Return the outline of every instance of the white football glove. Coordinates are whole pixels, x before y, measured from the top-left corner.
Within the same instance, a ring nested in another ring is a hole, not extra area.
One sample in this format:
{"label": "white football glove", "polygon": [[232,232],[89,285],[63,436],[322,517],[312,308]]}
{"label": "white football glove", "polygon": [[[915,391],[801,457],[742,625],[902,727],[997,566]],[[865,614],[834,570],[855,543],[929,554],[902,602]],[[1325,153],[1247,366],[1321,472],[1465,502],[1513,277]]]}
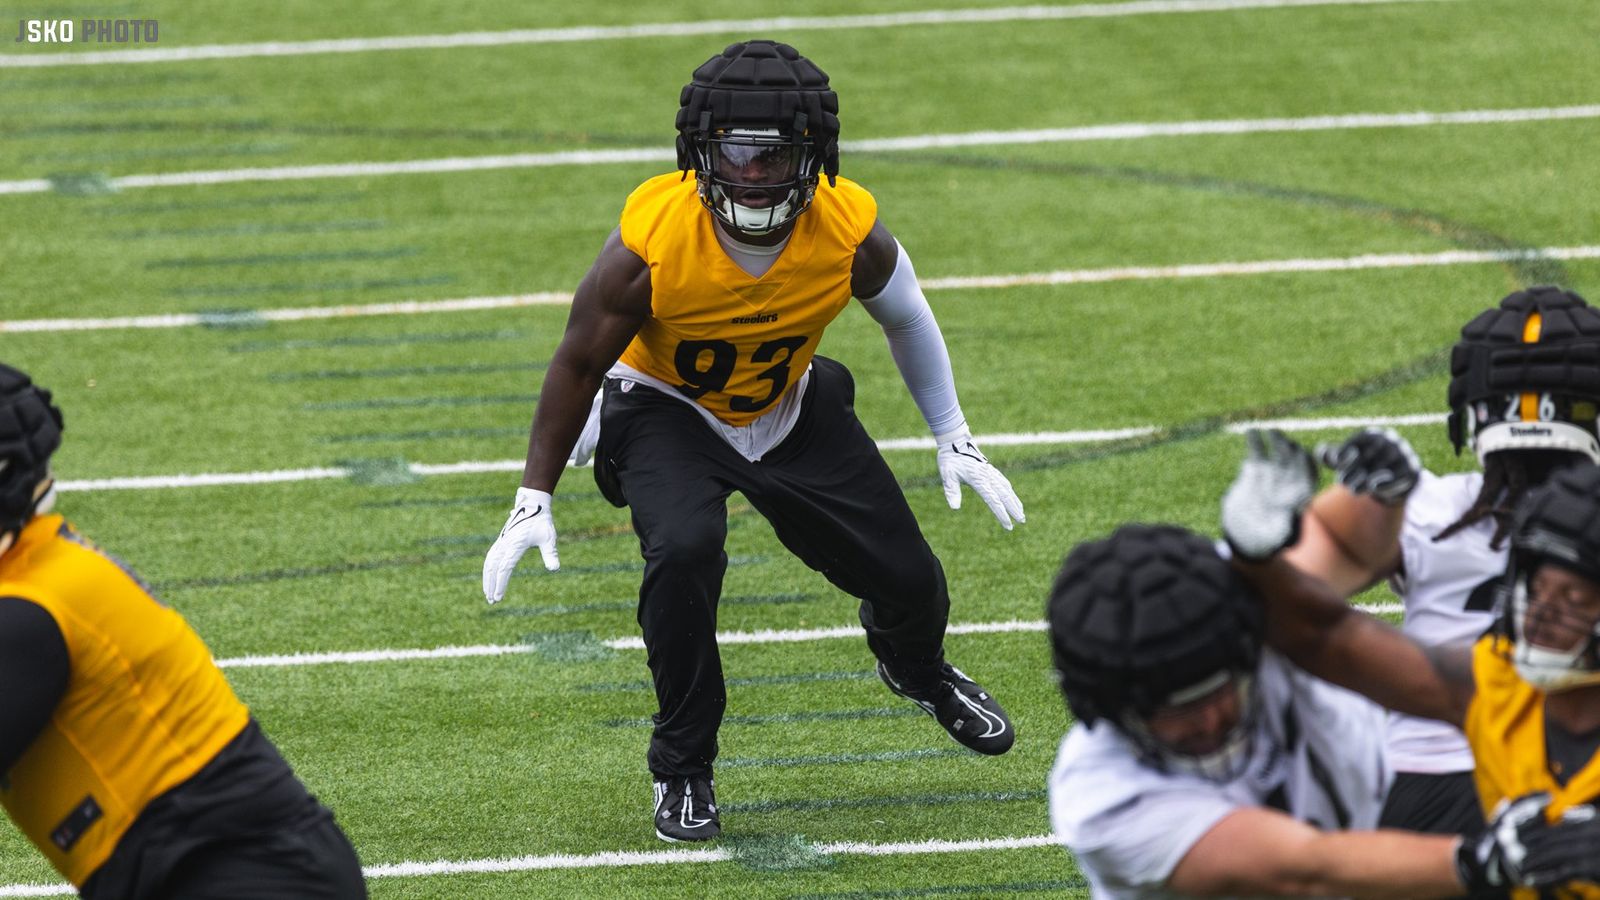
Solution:
{"label": "white football glove", "polygon": [[603,389],[595,394],[587,419],[569,457],[570,464],[574,466],[585,466],[591,461],[598,443],[600,428],[600,412],[603,395]]}
{"label": "white football glove", "polygon": [[1308,452],[1280,431],[1249,430],[1246,434],[1248,454],[1222,501],[1222,527],[1225,538],[1236,555],[1247,560],[1262,562],[1298,541],[1302,512],[1311,499],[1317,484],[1316,465]]}
{"label": "white football glove", "polygon": [[486,600],[491,604],[499,602],[504,597],[512,571],[528,549],[539,547],[546,570],[557,571],[560,566],[556,543],[556,532],[551,511],[551,495],[546,492],[519,486],[515,505],[505,526],[485,557],[483,571],[483,589]]}
{"label": "white football glove", "polygon": [[938,466],[946,499],[951,509],[960,509],[962,501],[960,486],[964,482],[984,501],[999,522],[1008,531],[1013,529],[1013,522],[1026,522],[1023,506],[1007,478],[979,451],[969,431],[963,430],[936,436]]}

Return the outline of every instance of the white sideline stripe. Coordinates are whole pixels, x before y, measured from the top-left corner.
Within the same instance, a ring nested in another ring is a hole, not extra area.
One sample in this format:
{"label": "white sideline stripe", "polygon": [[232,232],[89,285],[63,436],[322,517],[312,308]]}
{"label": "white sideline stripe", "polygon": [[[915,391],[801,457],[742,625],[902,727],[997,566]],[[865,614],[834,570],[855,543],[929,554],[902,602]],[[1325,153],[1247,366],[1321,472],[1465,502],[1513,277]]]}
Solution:
{"label": "white sideline stripe", "polygon": [[[992,289],[1026,286],[1095,283],[1131,280],[1174,279],[1495,263],[1541,259],[1575,260],[1600,258],[1600,245],[1492,251],[1448,251],[1425,254],[1372,254],[1342,258],[1310,258],[1193,264],[1159,267],[1125,267],[987,276],[933,278],[920,282],[925,290]],[[192,327],[234,321],[287,321],[456,312],[570,304],[573,294],[565,292],[541,292],[532,294],[284,309],[266,309],[227,314],[159,314],[127,317],[0,320],[0,333],[51,332]]]}
{"label": "white sideline stripe", "polygon": [[[1125,123],[1052,129],[924,135],[840,142],[846,152],[880,152],[973,146],[1139,139],[1143,138],[1480,124],[1600,118],[1600,104],[1564,107],[1477,110],[1452,112],[1365,113],[1306,117],[1149,123]],[[204,185],[228,183],[474,171],[566,165],[585,165],[674,160],[673,152],[663,148],[550,152],[400,161],[344,163],[131,175],[108,179],[113,189]],[[0,181],[0,194],[40,193],[52,189],[47,179]]]}
{"label": "white sideline stripe", "polygon": [[[365,866],[362,874],[368,879],[482,873],[497,873],[563,869],[608,868],[635,866],[721,862],[737,858],[729,848],[645,851],[610,851],[583,855],[563,854],[468,860],[442,860],[427,862],[406,862]],[[810,844],[811,849],[823,855],[856,855],[879,856],[956,853],[989,850],[1028,849],[1060,845],[1054,834],[1032,836],[968,840],[934,840],[892,843],[839,842]],[[0,886],[0,897],[22,897],[68,895],[75,892],[69,885],[37,885],[15,884]]]}
{"label": "white sideline stripe", "polygon": [[[347,477],[351,471],[340,466],[267,471],[118,477],[59,481],[56,488],[63,492],[90,492],[108,490],[142,490],[263,484]],[[1424,413],[1393,416],[1345,417],[1262,420],[1230,424],[1226,430],[1237,434],[1254,428],[1274,428],[1298,433],[1373,426],[1398,427],[1438,423],[1445,420],[1445,414]],[[974,438],[983,446],[1017,446],[1050,445],[1108,441],[1152,435],[1162,431],[1158,426],[1143,426],[1125,429],[1066,432],[1007,433],[979,435]],[[525,460],[510,460],[468,461],[444,464],[409,463],[410,472],[423,476],[523,471]],[[933,449],[936,445],[931,437],[884,439],[876,443],[884,451]]]}
{"label": "white sideline stripe", "polygon": [[1139,2],[940,10],[825,17],[786,17],[612,26],[593,26],[303,41],[205,45],[191,47],[48,54],[0,54],[0,68],[28,68],[313,55],[382,51],[582,42],[624,39],[691,36],[737,32],[766,32],[784,30],[823,30],[1094,18],[1320,6],[1375,5],[1417,0],[1146,0]]}
{"label": "white sideline stripe", "polygon": [[[538,648],[531,644],[500,645],[496,644],[423,648],[249,656],[215,660],[220,668],[280,668],[335,664],[346,664],[488,657],[534,653]],[[864,633],[859,623],[832,628],[717,632],[718,645],[795,643],[861,637]],[[1045,621],[1012,620],[989,622],[955,623],[947,626],[946,635],[955,635],[1042,632],[1048,627]],[[618,650],[644,650],[643,637],[629,636],[601,641],[605,647]],[[1375,614],[1400,612],[1403,607],[1397,602],[1361,605],[1361,609]]]}

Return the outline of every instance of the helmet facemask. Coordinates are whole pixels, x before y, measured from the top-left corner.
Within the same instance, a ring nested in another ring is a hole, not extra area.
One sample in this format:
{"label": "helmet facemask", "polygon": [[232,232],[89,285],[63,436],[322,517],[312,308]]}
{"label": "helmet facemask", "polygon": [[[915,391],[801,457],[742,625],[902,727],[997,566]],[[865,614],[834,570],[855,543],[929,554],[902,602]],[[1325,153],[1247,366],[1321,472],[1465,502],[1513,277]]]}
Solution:
{"label": "helmet facemask", "polygon": [[696,176],[701,201],[725,227],[753,237],[768,234],[790,223],[810,206],[818,184],[819,158],[812,140],[783,135],[778,129],[726,129],[713,132],[694,142]]}
{"label": "helmet facemask", "polygon": [[[1248,765],[1259,705],[1255,677],[1249,673],[1223,670],[1192,686],[1175,692],[1157,709],[1145,716],[1128,709],[1117,719],[1118,728],[1136,745],[1145,763],[1162,771],[1194,775],[1220,784],[1241,777]],[[1204,716],[1232,714],[1234,720],[1219,734],[1205,732]],[[1156,732],[1169,733],[1189,731],[1185,746],[1175,746]]]}
{"label": "helmet facemask", "polygon": [[[1512,660],[1520,677],[1532,686],[1549,693],[1600,683],[1600,585],[1589,577],[1557,563],[1535,559],[1526,565],[1519,563],[1511,578],[1511,593],[1503,613],[1502,626],[1513,641]],[[1535,584],[1542,574],[1558,583]],[[1535,602],[1535,592],[1543,595]]]}

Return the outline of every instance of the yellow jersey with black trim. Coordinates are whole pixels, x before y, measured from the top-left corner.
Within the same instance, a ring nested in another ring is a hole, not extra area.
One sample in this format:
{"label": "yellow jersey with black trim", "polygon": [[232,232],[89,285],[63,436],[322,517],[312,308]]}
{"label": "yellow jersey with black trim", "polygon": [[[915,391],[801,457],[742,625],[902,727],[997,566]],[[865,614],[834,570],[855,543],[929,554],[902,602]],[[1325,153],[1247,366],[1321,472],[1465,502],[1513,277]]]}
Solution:
{"label": "yellow jersey with black trim", "polygon": [[653,313],[623,353],[620,362],[671,385],[729,425],[745,426],[775,406],[808,367],[824,329],[849,304],[854,255],[877,219],[876,202],[868,191],[841,177],[833,187],[821,180],[810,208],[798,216],[791,236],[771,268],[760,277],[751,277],[720,247],[713,218],[699,200],[694,174],[671,173],[647,180],[629,196],[621,217],[621,241],[650,266]]}
{"label": "yellow jersey with black trim", "polygon": [[[1562,785],[1551,773],[1546,748],[1544,711],[1546,694],[1523,680],[1516,671],[1510,655],[1511,641],[1491,635],[1480,639],[1473,647],[1475,693],[1466,713],[1464,729],[1475,758],[1474,780],[1487,819],[1502,800],[1544,790],[1553,797],[1547,815],[1553,821],[1569,808],[1600,799],[1600,754],[1593,758]],[[1545,893],[1544,897],[1600,899],[1600,886],[1587,883],[1573,883]],[[1519,889],[1511,894],[1518,900],[1532,900],[1541,894],[1531,889]]]}
{"label": "yellow jersey with black trim", "polygon": [[55,619],[68,652],[70,674],[66,690],[47,725],[9,772],[0,774],[0,803],[23,832],[70,882],[80,886],[107,858],[148,803],[193,776],[246,727],[248,715],[201,640],[177,612],[158,602],[130,570],[83,538],[59,515],[39,516],[20,532],[16,544],[0,558],[0,596],[17,597],[39,605]]}

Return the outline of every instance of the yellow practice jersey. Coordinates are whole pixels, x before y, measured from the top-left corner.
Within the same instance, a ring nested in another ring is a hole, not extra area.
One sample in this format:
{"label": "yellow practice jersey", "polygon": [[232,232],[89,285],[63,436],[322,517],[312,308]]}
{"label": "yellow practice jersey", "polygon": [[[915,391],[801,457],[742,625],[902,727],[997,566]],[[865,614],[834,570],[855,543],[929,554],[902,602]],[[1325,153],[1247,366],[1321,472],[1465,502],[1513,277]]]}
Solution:
{"label": "yellow practice jersey", "polygon": [[[1561,785],[1551,773],[1546,748],[1544,707],[1546,695],[1519,677],[1510,656],[1510,641],[1491,635],[1480,639],[1472,651],[1475,691],[1463,726],[1475,758],[1475,783],[1487,819],[1502,800],[1544,790],[1553,797],[1548,815],[1554,821],[1564,810],[1600,799],[1600,755],[1593,759]],[[1575,884],[1548,893],[1547,897],[1600,899],[1600,886]],[[1538,895],[1530,889],[1512,892],[1518,900],[1531,900]]]}
{"label": "yellow practice jersey", "polygon": [[38,517],[21,532],[14,547],[0,558],[0,597],[18,597],[41,606],[56,621],[68,652],[70,675],[66,690],[49,722],[11,770],[0,775],[0,802],[17,825],[67,879],[79,886],[105,862],[125,832],[150,801],[193,776],[247,726],[249,712],[232,691],[202,641],[177,612],[157,602],[132,573],[77,534],[59,515]]}
{"label": "yellow practice jersey", "polygon": [[876,202],[865,189],[841,177],[833,187],[822,179],[811,207],[796,219],[793,234],[768,273],[753,278],[726,254],[713,230],[713,218],[698,199],[694,174],[671,173],[646,181],[628,197],[621,219],[621,241],[649,265],[652,289],[652,315],[624,352],[620,362],[674,386],[728,424],[742,427],[769,410],[794,385],[813,357],[824,328],[848,305],[854,254],[876,221]]}

